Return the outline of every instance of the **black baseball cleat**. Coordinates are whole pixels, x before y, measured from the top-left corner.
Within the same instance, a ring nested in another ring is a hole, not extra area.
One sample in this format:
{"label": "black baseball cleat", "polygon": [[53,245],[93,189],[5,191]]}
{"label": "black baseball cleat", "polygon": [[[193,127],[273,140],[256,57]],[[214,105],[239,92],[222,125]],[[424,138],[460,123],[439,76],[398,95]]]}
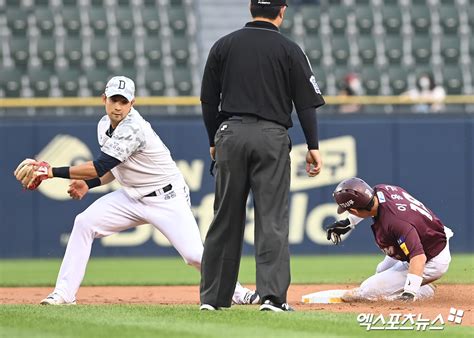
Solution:
{"label": "black baseball cleat", "polygon": [[270,300],[266,300],[260,307],[260,311],[265,311],[284,312],[290,312],[295,310],[286,303],[278,304],[280,303],[275,303]]}

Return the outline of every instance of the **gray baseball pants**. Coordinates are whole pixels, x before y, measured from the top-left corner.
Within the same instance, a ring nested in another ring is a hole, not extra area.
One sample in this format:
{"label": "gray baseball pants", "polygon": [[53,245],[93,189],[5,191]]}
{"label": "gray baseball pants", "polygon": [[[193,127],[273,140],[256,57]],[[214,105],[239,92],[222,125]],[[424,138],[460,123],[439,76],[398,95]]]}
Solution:
{"label": "gray baseball pants", "polygon": [[233,292],[238,276],[246,218],[246,208],[249,191],[252,190],[255,212],[255,250],[257,291],[263,301],[269,299],[278,303],[286,302],[287,291],[290,283],[290,267],[288,241],[289,224],[288,209],[288,200],[290,181],[290,142],[286,128],[274,122],[259,119],[255,116],[231,117],[221,124],[215,136],[216,154],[216,180],[214,210],[214,218],[205,240],[201,272],[200,298],[202,304],[208,304],[219,307],[230,307]]}

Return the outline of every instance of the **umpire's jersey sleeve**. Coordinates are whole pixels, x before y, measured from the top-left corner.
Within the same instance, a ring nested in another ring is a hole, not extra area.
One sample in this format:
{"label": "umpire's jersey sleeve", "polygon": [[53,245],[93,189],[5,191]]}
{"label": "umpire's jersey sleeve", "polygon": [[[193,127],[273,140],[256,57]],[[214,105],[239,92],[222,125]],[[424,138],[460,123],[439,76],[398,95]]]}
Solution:
{"label": "umpire's jersey sleeve", "polygon": [[217,52],[219,41],[217,41],[211,49],[205,66],[201,87],[201,93],[200,98],[202,103],[206,103],[214,106],[218,106],[220,102],[221,87],[219,71],[219,66]]}
{"label": "umpire's jersey sleeve", "polygon": [[206,63],[203,75],[201,91],[201,102],[203,119],[208,135],[210,146],[214,146],[214,137],[219,125],[221,121],[218,116],[219,114],[219,109],[221,90],[221,82],[219,74],[219,66],[216,48],[217,50],[218,41],[211,49]]}
{"label": "umpire's jersey sleeve", "polygon": [[301,111],[310,107],[319,107],[325,104],[323,97],[314,75],[307,57],[298,45],[294,44],[290,59],[290,79],[291,97],[297,111]]}

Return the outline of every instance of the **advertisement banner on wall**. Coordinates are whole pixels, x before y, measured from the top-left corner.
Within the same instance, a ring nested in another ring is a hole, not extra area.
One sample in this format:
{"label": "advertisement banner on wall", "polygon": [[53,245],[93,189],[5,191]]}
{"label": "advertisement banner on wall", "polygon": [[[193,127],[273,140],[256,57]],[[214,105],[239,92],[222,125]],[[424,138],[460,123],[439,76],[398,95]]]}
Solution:
{"label": "advertisement banner on wall", "polygon": [[[464,238],[473,239],[469,214],[464,212],[463,205],[472,201],[472,178],[472,120],[411,120],[403,121],[381,117],[361,120],[323,118],[320,124],[320,147],[324,165],[322,173],[315,178],[309,178],[305,171],[306,144],[299,125],[290,130],[293,145],[291,153],[291,183],[289,203],[290,228],[289,239],[291,252],[296,254],[355,253],[377,252],[367,219],[346,236],[340,246],[335,247],[326,238],[325,226],[339,217],[331,193],[341,180],[354,176],[362,177],[370,184],[386,183],[402,185],[437,213],[460,237],[452,247],[452,251],[472,251],[472,245]],[[100,151],[97,141],[95,121],[59,122],[38,121],[28,124],[12,121],[0,124],[2,142],[1,151],[1,170],[8,174],[0,178],[1,186],[6,189],[1,204],[1,257],[56,257],[62,255],[76,215],[98,198],[121,187],[116,182],[93,189],[80,201],[71,200],[67,193],[69,181],[60,179],[44,181],[36,192],[23,191],[12,175],[8,175],[22,159],[33,156],[56,166],[72,165],[93,159]],[[191,191],[192,208],[203,239],[213,218],[214,182],[209,170],[207,137],[201,121],[197,119],[153,119],[149,121],[170,150]],[[178,254],[163,235],[148,223],[133,229],[95,240],[93,255],[173,255]],[[253,202],[250,194],[247,205],[247,219],[244,240],[244,254],[253,253]],[[450,158],[459,164],[455,168],[444,166],[432,158],[434,148],[439,158]],[[445,181],[439,182],[439,174],[447,167],[450,172],[449,178],[444,171]],[[455,141],[460,146],[454,151],[448,145]],[[450,192],[453,187],[460,187],[456,196]],[[18,135],[22,135],[22,142],[14,142]],[[437,191],[433,190],[433,181],[437,182]],[[418,132],[425,131],[422,138]],[[439,138],[442,129],[443,140]]]}

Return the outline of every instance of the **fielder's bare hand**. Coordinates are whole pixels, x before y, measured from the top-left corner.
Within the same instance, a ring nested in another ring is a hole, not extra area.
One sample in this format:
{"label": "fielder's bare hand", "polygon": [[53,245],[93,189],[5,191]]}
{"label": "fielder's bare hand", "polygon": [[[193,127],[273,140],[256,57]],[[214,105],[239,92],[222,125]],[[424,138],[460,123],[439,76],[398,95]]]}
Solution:
{"label": "fielder's bare hand", "polygon": [[318,175],[320,172],[322,168],[322,161],[321,156],[319,150],[313,149],[307,151],[306,158],[306,171],[309,177],[313,177]]}
{"label": "fielder's bare hand", "polygon": [[80,200],[86,195],[89,190],[88,186],[84,180],[72,180],[69,186],[68,193],[72,199]]}

